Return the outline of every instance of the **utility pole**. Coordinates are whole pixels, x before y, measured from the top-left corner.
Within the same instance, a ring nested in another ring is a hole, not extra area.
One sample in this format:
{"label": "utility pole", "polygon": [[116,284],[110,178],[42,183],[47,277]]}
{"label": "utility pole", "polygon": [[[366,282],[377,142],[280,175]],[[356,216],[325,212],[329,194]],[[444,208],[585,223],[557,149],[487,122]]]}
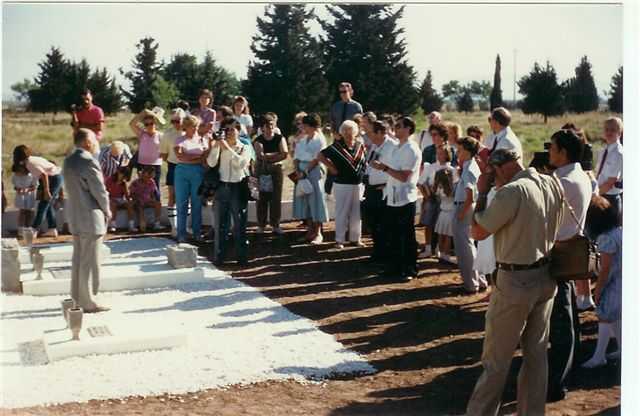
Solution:
{"label": "utility pole", "polygon": [[517,49],[514,49],[514,53],[513,72],[513,104],[515,107],[516,103],[516,82],[517,84],[516,77],[516,71],[517,53]]}

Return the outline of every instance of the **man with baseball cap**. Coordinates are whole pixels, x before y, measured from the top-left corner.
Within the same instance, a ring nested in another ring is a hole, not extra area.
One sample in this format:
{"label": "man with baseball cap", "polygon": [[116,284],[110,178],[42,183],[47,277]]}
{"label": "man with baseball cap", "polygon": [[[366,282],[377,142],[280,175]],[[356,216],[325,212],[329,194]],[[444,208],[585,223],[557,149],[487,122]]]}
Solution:
{"label": "man with baseball cap", "polygon": [[[540,175],[533,168],[525,169],[522,165],[518,153],[512,150],[499,149],[493,151],[489,159],[488,169],[494,173],[497,191],[490,205],[483,211],[483,204],[478,204],[472,226],[472,236],[479,241],[493,234],[498,272],[486,317],[482,362],[484,370],[476,385],[467,407],[467,415],[494,415],[498,412],[503,391],[513,355],[519,343],[522,347],[523,361],[519,376],[517,414],[542,415],[545,407],[547,388],[547,349],[550,316],[557,285],[549,274],[549,255],[562,221],[562,190],[558,182],[548,175]],[[478,183],[478,190],[481,195],[489,191],[488,176],[483,176]]]}

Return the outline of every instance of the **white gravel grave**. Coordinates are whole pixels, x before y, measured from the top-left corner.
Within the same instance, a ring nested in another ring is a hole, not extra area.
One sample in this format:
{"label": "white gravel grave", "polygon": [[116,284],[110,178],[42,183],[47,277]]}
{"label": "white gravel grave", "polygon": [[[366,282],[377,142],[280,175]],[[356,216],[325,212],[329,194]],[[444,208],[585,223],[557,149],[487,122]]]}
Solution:
{"label": "white gravel grave", "polygon": [[[289,312],[286,308],[262,295],[260,291],[222,274],[201,258],[198,265],[205,268],[206,282],[185,284],[181,286],[102,293],[98,297],[99,302],[112,308],[109,312],[85,316],[83,327],[105,325],[114,328],[126,326],[157,334],[181,332],[187,335],[187,346],[166,350],[69,358],[44,365],[25,365],[21,359],[17,344],[39,339],[44,331],[62,331],[65,325],[60,310],[60,301],[69,296],[42,296],[0,295],[2,343],[0,353],[0,407],[10,408],[116,398],[138,395],[176,394],[277,379],[318,380],[334,374],[372,373],[376,370],[361,356],[345,348],[330,335],[320,331],[312,321]],[[156,238],[143,238],[108,242],[113,254],[104,263],[122,264],[125,271],[127,263],[156,263],[166,261],[164,249],[169,240]]]}

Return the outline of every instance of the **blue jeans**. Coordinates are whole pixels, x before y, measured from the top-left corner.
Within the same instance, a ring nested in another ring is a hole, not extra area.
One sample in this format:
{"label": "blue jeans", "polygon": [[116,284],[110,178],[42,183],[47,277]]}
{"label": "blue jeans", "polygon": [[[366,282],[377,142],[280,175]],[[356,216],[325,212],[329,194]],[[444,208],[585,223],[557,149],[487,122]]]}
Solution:
{"label": "blue jeans", "polygon": [[56,229],[57,225],[53,203],[58,197],[63,183],[63,178],[61,174],[57,175],[49,176],[48,180],[49,182],[49,190],[51,194],[51,198],[48,200],[40,200],[38,204],[37,211],[33,224],[33,228],[38,229],[43,221],[45,213],[49,229]]}
{"label": "blue jeans", "polygon": [[198,194],[198,188],[202,182],[204,169],[202,165],[198,164],[188,164],[180,163],[176,165],[174,182],[176,200],[177,216],[177,235],[178,241],[182,241],[186,240],[187,233],[186,228],[189,202],[191,202],[192,227],[194,239],[200,237],[202,220],[201,207],[201,200]]}
{"label": "blue jeans", "polygon": [[247,260],[247,252],[248,242],[246,236],[246,229],[248,209],[248,202],[240,197],[240,183],[229,183],[221,182],[220,187],[216,190],[214,208],[215,222],[215,242],[214,246],[215,254],[215,262],[224,262],[227,237],[229,232],[230,218],[233,217],[233,221],[234,227],[233,234],[237,257],[240,262]]}

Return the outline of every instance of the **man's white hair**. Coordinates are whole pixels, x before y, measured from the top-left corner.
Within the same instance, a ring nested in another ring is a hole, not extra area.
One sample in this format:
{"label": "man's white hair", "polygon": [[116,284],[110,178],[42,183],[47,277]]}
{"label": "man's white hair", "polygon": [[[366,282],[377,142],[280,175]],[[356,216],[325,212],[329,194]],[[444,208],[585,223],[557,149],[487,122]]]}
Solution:
{"label": "man's white hair", "polygon": [[352,130],[355,136],[359,131],[359,127],[357,123],[351,120],[345,120],[341,125],[339,129],[340,136],[344,136],[344,131],[348,129]]}

